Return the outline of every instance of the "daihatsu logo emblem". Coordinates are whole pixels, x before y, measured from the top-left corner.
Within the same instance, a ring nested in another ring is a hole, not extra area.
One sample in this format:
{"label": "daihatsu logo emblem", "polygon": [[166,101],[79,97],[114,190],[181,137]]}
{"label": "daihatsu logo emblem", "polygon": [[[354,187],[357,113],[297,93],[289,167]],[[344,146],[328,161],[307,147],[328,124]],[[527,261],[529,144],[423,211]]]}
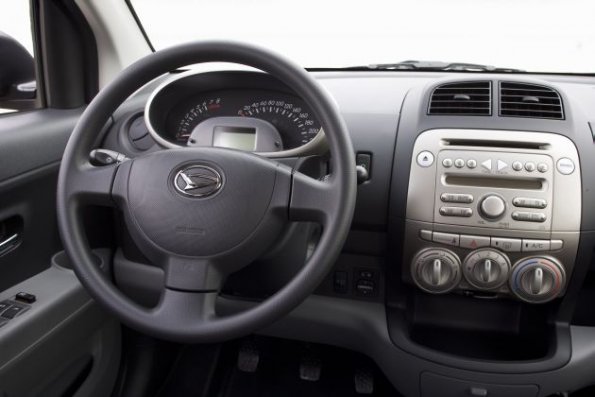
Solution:
{"label": "daihatsu logo emblem", "polygon": [[176,174],[173,183],[176,190],[186,196],[199,197],[204,197],[209,196],[219,191],[223,184],[223,180],[221,174],[211,167],[200,165],[191,166],[181,170]]}

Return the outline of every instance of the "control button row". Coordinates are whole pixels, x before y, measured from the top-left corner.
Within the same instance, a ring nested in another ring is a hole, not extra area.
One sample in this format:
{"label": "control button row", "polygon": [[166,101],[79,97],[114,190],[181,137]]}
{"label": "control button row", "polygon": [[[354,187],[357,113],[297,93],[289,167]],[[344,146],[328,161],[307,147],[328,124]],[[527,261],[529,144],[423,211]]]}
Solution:
{"label": "control button row", "polygon": [[544,213],[514,211],[511,215],[512,219],[517,221],[532,222],[542,223],[546,221],[547,217]]}
{"label": "control button row", "polygon": [[497,248],[503,251],[510,252],[527,252],[550,251],[559,250],[563,248],[563,240],[557,240],[525,239],[469,235],[461,235],[453,233],[435,232],[428,230],[420,230],[420,236],[423,240],[435,242],[441,244],[469,249],[475,249],[485,247]]}
{"label": "control button row", "polygon": [[544,173],[548,171],[549,167],[546,163],[542,163],[534,164],[536,163],[530,161],[523,164],[522,162],[518,161],[514,161],[512,165],[512,169],[516,171],[520,171],[524,169],[528,172],[532,172],[536,170],[540,172],[540,173]]}
{"label": "control button row", "polygon": [[470,217],[473,215],[473,211],[471,208],[465,207],[442,207],[439,209],[439,213],[444,216],[459,217]]}
{"label": "control button row", "polygon": [[453,159],[449,158],[445,158],[442,162],[443,167],[447,168],[451,168],[453,165],[457,168],[462,168],[466,166],[471,169],[473,169],[477,167],[477,161],[474,159],[468,159],[466,162],[464,159],[460,158]]}
{"label": "control button row", "polygon": [[440,197],[441,201],[451,203],[471,203],[475,200],[474,199],[473,195],[469,194],[446,193],[445,193],[442,193]]}
{"label": "control button row", "polygon": [[515,197],[512,202],[515,207],[532,208],[543,209],[547,207],[547,201],[543,199],[533,198]]}

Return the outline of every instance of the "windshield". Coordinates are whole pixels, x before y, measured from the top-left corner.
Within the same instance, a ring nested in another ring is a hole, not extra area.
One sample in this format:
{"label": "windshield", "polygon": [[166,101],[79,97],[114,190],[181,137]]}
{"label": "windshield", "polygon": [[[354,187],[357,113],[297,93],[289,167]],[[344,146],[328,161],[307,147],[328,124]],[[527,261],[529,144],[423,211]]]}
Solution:
{"label": "windshield", "polygon": [[415,1],[381,0],[354,1],[342,0],[302,0],[298,1],[270,0],[131,0],[153,46],[158,50],[182,42],[209,39],[232,39],[261,45],[278,52],[309,68],[338,68],[358,65],[381,64],[412,60],[475,63],[535,72],[580,73],[595,73],[595,28],[593,24],[595,0],[421,0]]}

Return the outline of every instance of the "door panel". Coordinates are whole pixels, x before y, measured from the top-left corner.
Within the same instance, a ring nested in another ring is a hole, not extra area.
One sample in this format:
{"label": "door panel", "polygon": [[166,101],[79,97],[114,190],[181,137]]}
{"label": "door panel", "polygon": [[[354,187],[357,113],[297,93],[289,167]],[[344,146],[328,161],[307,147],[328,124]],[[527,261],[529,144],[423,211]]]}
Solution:
{"label": "door panel", "polygon": [[[0,246],[0,291],[5,289],[49,267],[51,256],[61,249],[56,225],[55,204],[55,193],[59,163],[67,140],[82,110],[40,110],[0,116],[0,243],[18,232],[19,245],[8,252],[3,252]],[[15,219],[21,223],[21,227],[10,225]]]}
{"label": "door panel", "polygon": [[[66,396],[70,395],[101,396],[109,395],[119,369],[120,349],[120,324],[99,308],[88,295],[61,254],[52,263],[52,257],[61,250],[56,221],[56,184],[60,162],[67,140],[83,109],[63,110],[46,109],[0,116],[0,396]],[[3,302],[10,308],[21,307],[25,309],[12,319],[4,319]],[[35,295],[36,301],[28,305],[15,299],[19,291]],[[99,251],[104,263],[109,263],[110,251]]]}

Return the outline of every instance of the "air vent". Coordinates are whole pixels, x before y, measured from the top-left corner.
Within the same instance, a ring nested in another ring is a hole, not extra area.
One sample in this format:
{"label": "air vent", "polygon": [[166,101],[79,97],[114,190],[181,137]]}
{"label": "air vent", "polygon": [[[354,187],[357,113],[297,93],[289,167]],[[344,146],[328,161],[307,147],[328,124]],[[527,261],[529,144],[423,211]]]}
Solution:
{"label": "air vent", "polygon": [[544,86],[524,83],[506,82],[500,82],[500,116],[538,118],[556,119],[559,120],[564,119],[563,107],[560,95],[554,89]]}
{"label": "air vent", "polygon": [[445,84],[435,88],[431,96],[428,112],[429,115],[491,115],[491,81],[474,81],[472,82],[462,82]]}

